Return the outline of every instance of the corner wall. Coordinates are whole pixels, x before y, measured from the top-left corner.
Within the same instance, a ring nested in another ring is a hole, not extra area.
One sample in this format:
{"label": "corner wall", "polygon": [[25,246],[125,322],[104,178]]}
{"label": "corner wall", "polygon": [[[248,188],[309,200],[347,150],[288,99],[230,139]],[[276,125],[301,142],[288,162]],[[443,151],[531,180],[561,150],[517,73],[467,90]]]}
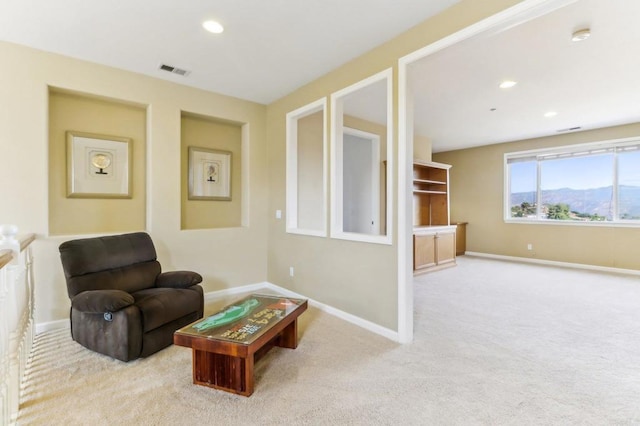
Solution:
{"label": "corner wall", "polygon": [[[48,200],[49,167],[48,162],[48,87],[146,106],[146,157],[133,159],[138,166],[146,169],[146,230],[152,235],[163,270],[188,269],[200,272],[204,277],[204,287],[206,292],[266,281],[267,275],[267,186],[265,106],[192,88],[182,85],[0,41],[0,55],[7,66],[0,69],[0,150],[3,160],[0,175],[2,186],[2,200],[0,204],[1,223],[16,223],[22,233],[33,232],[38,235],[33,245],[35,261],[37,323],[68,319],[69,304],[57,246],[65,240],[89,235],[72,235],[50,236]],[[181,110],[244,124],[249,136],[249,180],[243,183],[249,190],[249,208],[248,226],[216,229],[180,231],[181,184]],[[127,215],[124,209],[117,214]]]}

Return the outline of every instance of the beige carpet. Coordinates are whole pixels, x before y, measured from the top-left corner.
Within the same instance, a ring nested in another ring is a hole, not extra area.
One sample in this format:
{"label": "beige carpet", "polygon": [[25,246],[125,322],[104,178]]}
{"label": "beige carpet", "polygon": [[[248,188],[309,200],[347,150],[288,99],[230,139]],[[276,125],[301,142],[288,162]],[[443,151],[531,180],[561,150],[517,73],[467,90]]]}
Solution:
{"label": "beige carpet", "polygon": [[[462,257],[458,267],[422,276],[415,283],[415,343],[401,346],[310,307],[300,319],[300,342],[297,350],[275,348],[256,366],[256,391],[249,399],[191,384],[191,354],[188,348],[172,346],[151,357],[125,364],[91,352],[72,342],[67,329],[38,335],[18,424],[23,425],[249,425],[266,424],[411,425],[540,425],[547,424],[640,425],[640,278]],[[228,301],[206,307],[209,312]]]}

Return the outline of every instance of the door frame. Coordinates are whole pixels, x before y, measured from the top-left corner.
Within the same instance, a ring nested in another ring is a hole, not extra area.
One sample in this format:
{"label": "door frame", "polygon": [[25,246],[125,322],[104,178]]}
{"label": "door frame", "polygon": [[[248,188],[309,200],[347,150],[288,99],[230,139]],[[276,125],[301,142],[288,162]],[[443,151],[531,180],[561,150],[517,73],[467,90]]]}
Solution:
{"label": "door frame", "polygon": [[504,31],[512,27],[544,15],[579,0],[525,0],[500,12],[402,57],[398,61],[398,277],[398,342],[409,343],[413,340],[413,321],[414,307],[413,284],[412,249],[413,222],[412,217],[412,182],[413,142],[413,111],[412,104],[413,94],[408,86],[408,69],[411,64],[437,52],[472,37],[492,31]]}
{"label": "door frame", "polygon": [[[380,202],[381,198],[380,167],[380,136],[376,134],[345,126],[343,126],[343,135],[348,135],[353,136],[370,141],[371,157],[371,169],[372,173],[371,180],[372,195],[371,200],[371,205],[372,219],[376,225],[371,227],[372,235],[380,235]],[[344,152],[336,153],[343,157]],[[342,148],[344,149],[344,136],[343,138]],[[344,157],[340,160],[344,162]],[[344,203],[343,208],[344,211]]]}

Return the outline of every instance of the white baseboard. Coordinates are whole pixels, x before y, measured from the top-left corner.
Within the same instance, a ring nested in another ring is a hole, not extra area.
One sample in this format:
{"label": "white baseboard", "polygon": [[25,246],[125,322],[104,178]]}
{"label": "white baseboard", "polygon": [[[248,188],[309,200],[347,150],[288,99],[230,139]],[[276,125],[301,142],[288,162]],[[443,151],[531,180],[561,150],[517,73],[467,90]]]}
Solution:
{"label": "white baseboard", "polygon": [[[397,332],[343,311],[323,303],[316,301],[305,296],[268,282],[261,282],[247,285],[209,292],[205,293],[204,297],[205,303],[222,298],[235,295],[254,292],[258,292],[262,290],[270,290],[289,297],[301,298],[308,299],[309,305],[334,316],[394,341],[399,341],[399,336]],[[36,324],[36,334],[48,331],[65,328],[69,326],[69,319],[60,320]]]}
{"label": "white baseboard", "polygon": [[465,251],[465,255],[473,257],[487,258],[492,259],[516,262],[537,264],[561,267],[596,271],[631,275],[640,276],[640,271],[638,270],[608,267],[593,265],[555,261],[520,257],[499,255],[487,253]]}
{"label": "white baseboard", "polygon": [[36,323],[35,331],[37,335],[38,334],[49,331],[67,328],[70,326],[69,319],[62,319],[64,320],[49,321],[51,322]]}
{"label": "white baseboard", "polygon": [[345,312],[323,303],[316,301],[305,296],[268,282],[264,282],[255,284],[210,292],[205,294],[205,301],[215,300],[223,297],[245,293],[255,292],[266,289],[290,297],[308,299],[310,305],[346,321],[394,341],[399,341],[399,336],[397,332],[356,316]]}
{"label": "white baseboard", "polygon": [[204,298],[205,302],[215,300],[229,296],[259,291],[268,288],[268,282],[264,282],[246,285],[208,292],[204,294]]}
{"label": "white baseboard", "polygon": [[327,313],[358,326],[372,332],[380,335],[394,341],[399,342],[399,335],[397,331],[392,330],[356,316],[340,310],[329,305],[314,300],[286,289],[270,283],[266,283],[268,288],[290,297],[304,298],[308,299],[310,305],[319,309]]}

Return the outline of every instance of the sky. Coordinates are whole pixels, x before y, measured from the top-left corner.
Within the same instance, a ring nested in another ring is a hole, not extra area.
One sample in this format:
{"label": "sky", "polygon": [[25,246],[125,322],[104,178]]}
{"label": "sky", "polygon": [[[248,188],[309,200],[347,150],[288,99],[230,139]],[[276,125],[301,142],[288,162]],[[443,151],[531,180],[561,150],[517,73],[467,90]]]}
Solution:
{"label": "sky", "polygon": [[[542,161],[541,166],[541,186],[543,190],[564,188],[579,189],[599,188],[613,185],[613,154],[609,154]],[[511,163],[511,193],[536,191],[536,161],[532,162]],[[640,151],[636,151],[618,155],[620,180],[619,185],[629,185],[640,186]]]}

